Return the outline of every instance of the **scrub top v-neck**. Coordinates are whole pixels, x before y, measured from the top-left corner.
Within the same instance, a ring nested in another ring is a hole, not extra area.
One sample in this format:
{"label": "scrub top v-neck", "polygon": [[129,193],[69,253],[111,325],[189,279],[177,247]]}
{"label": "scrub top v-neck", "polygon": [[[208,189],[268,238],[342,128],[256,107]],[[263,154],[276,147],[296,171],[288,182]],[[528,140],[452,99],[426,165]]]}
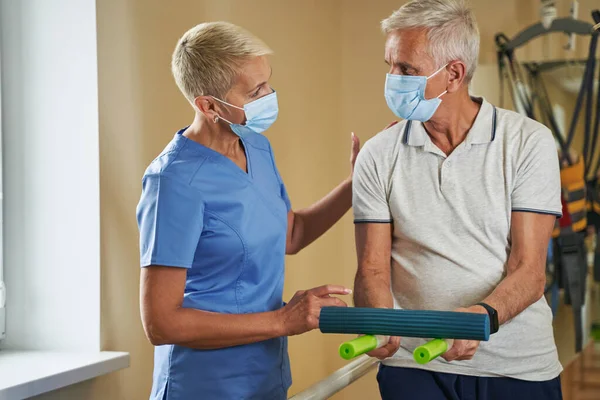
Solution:
{"label": "scrub top v-neck", "polygon": [[[291,207],[287,192],[276,167],[270,144],[263,135],[254,134],[242,139],[247,161],[247,173],[228,158],[183,136],[181,130],[148,168],[143,178],[143,188],[137,214],[140,236],[141,267],[156,265],[188,269],[183,306],[211,312],[238,314],[272,311],[282,307],[287,214]],[[286,338],[278,338],[258,343],[216,350],[197,350],[175,345],[156,346],[154,380],[151,399],[190,399],[194,398],[219,399],[231,398],[284,399],[291,382]]]}

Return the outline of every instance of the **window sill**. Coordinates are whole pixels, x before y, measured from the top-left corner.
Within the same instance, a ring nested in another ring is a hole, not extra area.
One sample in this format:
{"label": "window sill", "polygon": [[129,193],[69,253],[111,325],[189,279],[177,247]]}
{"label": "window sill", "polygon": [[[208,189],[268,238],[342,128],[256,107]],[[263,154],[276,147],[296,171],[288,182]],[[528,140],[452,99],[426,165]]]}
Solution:
{"label": "window sill", "polygon": [[85,353],[69,352],[19,351],[1,350],[0,355],[0,400],[11,399],[22,399],[48,392],[109,373],[129,366],[129,354],[122,352],[89,352]]}

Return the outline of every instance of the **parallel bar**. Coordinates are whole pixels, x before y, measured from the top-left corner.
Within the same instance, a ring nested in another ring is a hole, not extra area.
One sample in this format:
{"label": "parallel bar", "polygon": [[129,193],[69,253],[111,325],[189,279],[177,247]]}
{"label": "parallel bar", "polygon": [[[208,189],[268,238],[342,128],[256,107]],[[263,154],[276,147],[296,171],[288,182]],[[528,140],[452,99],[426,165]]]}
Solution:
{"label": "parallel bar", "polygon": [[339,369],[329,376],[290,398],[289,400],[323,400],[329,398],[363,376],[376,367],[380,362],[376,359],[365,355],[358,358],[354,361]]}

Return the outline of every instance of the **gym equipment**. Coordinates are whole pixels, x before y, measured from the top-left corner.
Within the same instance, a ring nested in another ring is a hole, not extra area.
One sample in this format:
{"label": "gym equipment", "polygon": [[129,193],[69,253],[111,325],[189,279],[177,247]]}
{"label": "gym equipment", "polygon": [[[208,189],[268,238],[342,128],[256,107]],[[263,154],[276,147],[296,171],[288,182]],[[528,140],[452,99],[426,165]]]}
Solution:
{"label": "gym equipment", "polygon": [[556,240],[557,265],[559,271],[561,271],[559,286],[561,283],[565,290],[564,302],[572,307],[573,311],[575,328],[575,347],[577,352],[582,351],[583,339],[583,327],[582,310],[585,300],[585,292],[587,273],[587,264],[584,239],[584,234],[580,232],[560,235]]}
{"label": "gym equipment", "polygon": [[556,268],[554,256],[554,239],[551,239],[548,247],[546,265],[546,273],[547,281],[544,293],[546,294],[550,293],[550,306],[552,311],[553,319],[556,315],[558,310],[559,290],[558,281],[555,276],[556,272]]}
{"label": "gym equipment", "polygon": [[[467,313],[444,311],[418,310],[401,310],[374,308],[351,308],[326,307],[321,310],[319,325],[321,332],[326,333],[362,334],[362,336],[342,344],[339,348],[339,353],[342,358],[349,360],[360,355],[376,349],[386,344],[390,336],[429,338],[464,339],[488,341],[490,333],[490,322],[488,314]],[[442,339],[435,339],[420,347],[419,362],[425,363],[446,351],[449,343]]]}
{"label": "gym equipment", "polygon": [[599,343],[600,341],[600,323],[593,323],[591,327],[591,336],[594,341],[594,342]]}
{"label": "gym equipment", "polygon": [[372,308],[346,307],[324,307],[320,312],[319,329],[324,333],[385,335],[390,336],[430,338],[443,338],[481,340],[488,341],[490,333],[490,323],[488,314],[467,313],[446,311],[414,310],[407,310]]}
{"label": "gym equipment", "polygon": [[[350,360],[358,356],[384,346],[388,342],[389,336],[369,335],[365,335],[341,344],[339,348],[339,353],[342,358],[346,360]],[[420,364],[425,364],[443,354],[451,348],[453,343],[453,339],[434,339],[418,347],[413,352],[413,357],[416,362]]]}
{"label": "gym equipment", "polygon": [[[569,150],[573,140],[580,110],[587,95],[585,130],[585,148],[589,149],[584,155],[586,166],[586,172],[593,171],[590,164],[597,139],[599,108],[596,113],[596,120],[592,128],[592,104],[593,86],[598,32],[591,23],[570,18],[553,19],[551,26],[546,29],[542,23],[535,24],[527,28],[510,40],[503,32],[496,35],[497,54],[501,89],[501,107],[503,104],[504,82],[506,78],[511,86],[510,93],[517,110],[531,118],[539,120],[551,128],[561,150],[561,158],[571,165],[576,161],[571,159]],[[547,93],[541,78],[540,72],[573,63],[573,61],[556,61],[544,63],[534,63],[522,64],[528,73],[527,77],[522,66],[516,61],[515,50],[536,38],[554,32],[559,32],[571,35],[591,35],[588,58],[585,62],[586,66],[569,131],[565,140],[556,122]],[[595,22],[600,22],[600,11],[596,10],[591,13]],[[527,86],[528,82],[532,84],[533,90],[529,90]]]}
{"label": "gym equipment", "polygon": [[[553,262],[552,281],[545,292],[552,292],[552,305],[555,312],[559,287],[565,289],[565,303],[571,305],[574,313],[576,338],[575,343],[576,352],[581,350],[583,334],[581,309],[584,304],[587,272],[587,261],[584,242],[584,233],[588,223],[588,214],[593,221],[596,201],[600,196],[597,184],[586,183],[586,178],[597,175],[600,163],[593,164],[600,154],[598,143],[600,124],[600,89],[596,96],[596,109],[593,111],[594,93],[594,82],[600,22],[600,10],[592,11],[592,18],[595,25],[576,19],[577,11],[573,9],[570,18],[557,18],[550,13],[546,19],[523,30],[511,39],[502,33],[496,34],[496,39],[502,106],[505,79],[510,83],[509,92],[518,111],[531,118],[539,120],[551,129],[560,150],[563,217],[557,220],[553,234]],[[542,78],[542,72],[573,64],[586,65],[568,131],[564,136],[556,120],[550,99]],[[569,47],[573,48],[575,35],[591,35],[587,60],[570,60],[518,64],[514,51],[535,38],[554,32],[566,33],[569,37]],[[572,145],[581,108],[585,108],[584,123],[584,142],[582,154],[578,159],[572,156]],[[600,262],[599,258],[597,278],[600,279]]]}
{"label": "gym equipment", "polygon": [[339,353],[342,358],[348,360],[381,347],[388,343],[389,336],[375,335],[364,335],[350,341],[342,343],[339,348]]}
{"label": "gym equipment", "polygon": [[598,176],[593,180],[588,183],[588,204],[587,208],[588,216],[588,223],[594,227],[596,243],[593,265],[593,276],[595,282],[600,282],[600,208],[600,180]]}
{"label": "gym equipment", "polygon": [[586,187],[586,183],[584,179],[584,165],[583,158],[581,157],[577,162],[569,166],[563,167],[560,172],[561,182],[561,186],[563,190],[563,218],[557,219],[554,231],[552,236],[556,238],[560,236],[584,231],[587,226]]}
{"label": "gym equipment", "polygon": [[415,361],[419,364],[425,364],[438,357],[446,352],[452,347],[453,343],[453,339],[434,339],[421,346],[417,347],[413,352],[413,357]]}

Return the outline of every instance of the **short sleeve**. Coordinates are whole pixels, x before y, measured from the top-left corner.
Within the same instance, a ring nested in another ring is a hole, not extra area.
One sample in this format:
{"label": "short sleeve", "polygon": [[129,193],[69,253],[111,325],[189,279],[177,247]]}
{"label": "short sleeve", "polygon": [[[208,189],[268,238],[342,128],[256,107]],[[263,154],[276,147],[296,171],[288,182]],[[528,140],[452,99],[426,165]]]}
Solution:
{"label": "short sleeve", "polygon": [[512,194],[512,211],[532,212],[555,215],[559,218],[562,214],[560,172],[557,148],[554,139],[547,128],[533,133],[526,139],[517,167]]}
{"label": "short sleeve", "polygon": [[195,253],[203,228],[203,220],[204,206],[197,190],[186,184],[158,175],[149,175],[143,178],[143,186],[141,198],[137,208],[137,218],[140,236],[140,258],[142,267],[156,265],[176,267],[191,268],[193,263]]}
{"label": "short sleeve", "polygon": [[355,164],[353,178],[353,210],[355,223],[391,223],[392,219],[387,198],[387,194],[385,188],[383,171],[379,170],[376,162],[369,151],[367,144],[359,153]]}

